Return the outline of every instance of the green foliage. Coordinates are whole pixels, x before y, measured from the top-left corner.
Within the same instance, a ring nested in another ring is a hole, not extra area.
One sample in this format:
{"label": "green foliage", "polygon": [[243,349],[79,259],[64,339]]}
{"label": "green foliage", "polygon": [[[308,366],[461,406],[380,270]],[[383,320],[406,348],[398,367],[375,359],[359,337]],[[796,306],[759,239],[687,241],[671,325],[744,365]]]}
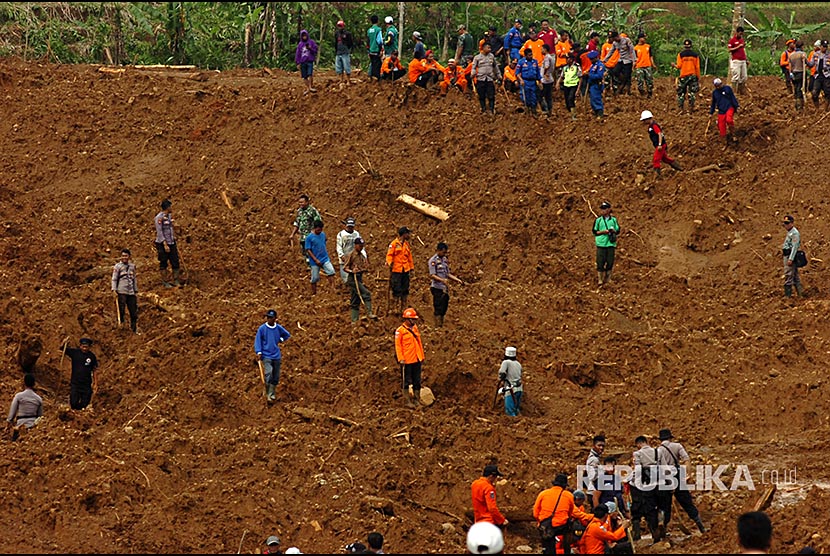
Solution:
{"label": "green foliage", "polygon": [[760,9],[754,8],[753,12],[757,18],[758,25],[752,25],[748,20],[747,23],[750,28],[747,34],[748,40],[755,40],[769,47],[770,54],[775,55],[777,48],[783,48],[783,42],[791,38],[797,39],[813,34],[827,26],[827,22],[812,24],[798,24],[794,23],[796,11],[791,11],[787,22],[778,16],[768,17]]}
{"label": "green foliage", "polygon": [[[318,63],[325,67],[333,66],[335,21],[343,18],[354,37],[353,67],[365,67],[368,61],[365,44],[370,15],[377,14],[382,24],[384,16],[392,15],[399,29],[397,2],[10,2],[0,3],[0,53],[65,63],[106,63],[110,58],[117,63],[190,63],[200,67],[223,69],[242,66],[246,59],[245,28],[249,25],[251,42],[247,45],[251,65],[294,69],[294,54],[300,28],[306,28],[320,46]],[[525,22],[524,30],[546,18],[557,30],[567,29],[575,40],[584,44],[588,32],[595,29],[603,36],[612,26],[634,37],[639,30],[646,31],[660,71],[667,74],[685,37],[693,38],[702,60],[702,71],[724,75],[729,61],[725,46],[731,30],[731,2],[681,3],[668,9],[649,7],[641,2],[406,2],[402,58],[409,60],[413,46],[411,31],[420,30],[428,48],[434,49],[443,63],[454,52],[457,25],[464,22],[477,40],[491,24],[504,34],[517,16]],[[797,22],[792,11],[788,19],[756,9],[752,18],[757,23],[749,34],[754,46],[769,49],[750,52],[752,74],[777,72],[777,48],[782,38],[803,37],[824,28],[827,23]]]}

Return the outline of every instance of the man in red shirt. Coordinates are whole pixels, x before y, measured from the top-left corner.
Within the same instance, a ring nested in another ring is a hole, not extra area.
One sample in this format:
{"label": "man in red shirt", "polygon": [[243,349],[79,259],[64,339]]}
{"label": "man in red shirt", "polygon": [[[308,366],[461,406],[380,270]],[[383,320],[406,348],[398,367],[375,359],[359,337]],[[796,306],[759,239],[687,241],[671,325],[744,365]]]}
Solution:
{"label": "man in red shirt", "polygon": [[745,84],[747,80],[747,71],[748,63],[745,49],[746,43],[744,36],[744,29],[741,25],[736,28],[736,35],[729,40],[727,47],[731,57],[730,67],[731,79],[733,85],[737,85],[737,90],[739,94],[744,94],[745,90]]}
{"label": "man in red shirt", "polygon": [[550,27],[549,20],[544,18],[541,22],[541,30],[537,33],[537,38],[542,40],[546,44],[548,45],[551,53],[555,53],[555,46],[558,36],[556,31]]}
{"label": "man in red shirt", "polygon": [[474,522],[486,521],[502,527],[506,526],[508,522],[498,509],[496,502],[495,484],[498,478],[503,476],[496,465],[486,465],[480,478],[473,482],[471,486],[472,502],[474,514]]}

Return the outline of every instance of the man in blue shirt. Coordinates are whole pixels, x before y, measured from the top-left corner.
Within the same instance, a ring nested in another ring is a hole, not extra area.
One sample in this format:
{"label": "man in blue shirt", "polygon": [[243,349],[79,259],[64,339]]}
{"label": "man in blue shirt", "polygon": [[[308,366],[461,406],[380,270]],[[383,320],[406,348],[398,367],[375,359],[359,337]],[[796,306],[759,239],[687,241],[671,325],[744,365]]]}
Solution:
{"label": "man in blue shirt", "polygon": [[269,402],[274,401],[275,397],[275,389],[279,382],[281,365],[281,351],[278,343],[283,342],[291,337],[290,333],[283,327],[276,323],[277,312],[272,309],[266,312],[266,322],[260,326],[256,334],[254,347],[258,361],[260,361],[264,370],[264,378],[266,385],[266,394]]}
{"label": "man in blue shirt", "polygon": [[311,279],[312,295],[316,295],[317,291],[317,284],[320,278],[320,271],[322,268],[323,273],[330,278],[334,276],[335,271],[328,254],[326,246],[326,236],[323,232],[323,223],[320,219],[313,223],[313,232],[306,237],[305,246],[311,268]]}
{"label": "man in blue shirt", "polygon": [[534,117],[537,113],[537,88],[540,87],[541,74],[538,62],[533,57],[533,50],[527,47],[524,51],[524,58],[520,59],[516,68],[516,75],[522,88],[525,105],[529,108]]}
{"label": "man in blue shirt", "polygon": [[509,53],[510,60],[517,60],[521,57],[519,50],[525,41],[521,34],[522,22],[520,19],[516,19],[513,26],[504,37],[504,51]]}

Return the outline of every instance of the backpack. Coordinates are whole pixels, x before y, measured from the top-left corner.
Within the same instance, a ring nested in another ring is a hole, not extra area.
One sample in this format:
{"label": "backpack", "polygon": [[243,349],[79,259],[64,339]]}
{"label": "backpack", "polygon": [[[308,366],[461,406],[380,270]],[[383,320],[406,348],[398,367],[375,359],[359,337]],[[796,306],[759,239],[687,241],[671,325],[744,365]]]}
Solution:
{"label": "backpack", "polygon": [[807,266],[808,260],[806,254],[803,250],[797,250],[793,263],[795,267],[800,268]]}

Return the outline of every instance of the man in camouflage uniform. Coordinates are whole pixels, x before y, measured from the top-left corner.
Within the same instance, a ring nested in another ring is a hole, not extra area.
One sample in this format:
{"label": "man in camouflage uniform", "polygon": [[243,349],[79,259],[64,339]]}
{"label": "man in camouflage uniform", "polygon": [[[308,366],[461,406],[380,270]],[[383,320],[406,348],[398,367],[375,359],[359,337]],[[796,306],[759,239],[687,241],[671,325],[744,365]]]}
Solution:
{"label": "man in camouflage uniform", "polygon": [[299,232],[299,246],[302,254],[307,259],[305,244],[306,236],[312,231],[314,222],[323,220],[319,212],[314,206],[310,204],[308,195],[302,193],[299,198],[299,206],[296,218],[293,224],[293,229],[289,237],[289,241],[293,241],[293,239]]}
{"label": "man in camouflage uniform", "polygon": [[688,96],[689,106],[690,111],[694,111],[695,95],[699,91],[700,69],[700,62],[698,53],[692,50],[692,42],[689,38],[684,41],[684,49],[678,55],[676,62],[671,65],[680,70],[677,86],[677,99],[678,105],[681,111],[683,110],[686,97]]}

